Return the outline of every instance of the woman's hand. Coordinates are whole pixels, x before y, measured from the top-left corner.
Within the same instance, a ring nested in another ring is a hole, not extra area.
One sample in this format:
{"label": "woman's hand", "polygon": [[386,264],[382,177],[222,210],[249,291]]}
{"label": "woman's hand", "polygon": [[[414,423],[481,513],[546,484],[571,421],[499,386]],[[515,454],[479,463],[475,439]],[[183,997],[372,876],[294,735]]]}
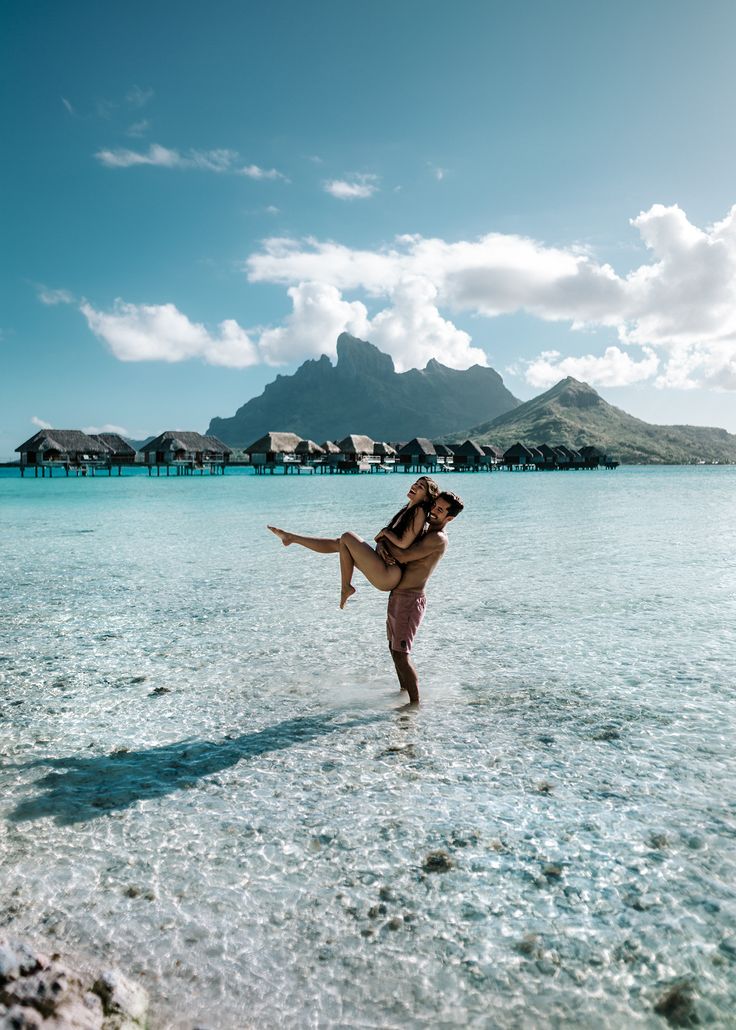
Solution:
{"label": "woman's hand", "polygon": [[380,544],[376,549],[378,555],[384,562],[388,566],[392,566],[397,564],[396,559],[390,553],[384,544]]}

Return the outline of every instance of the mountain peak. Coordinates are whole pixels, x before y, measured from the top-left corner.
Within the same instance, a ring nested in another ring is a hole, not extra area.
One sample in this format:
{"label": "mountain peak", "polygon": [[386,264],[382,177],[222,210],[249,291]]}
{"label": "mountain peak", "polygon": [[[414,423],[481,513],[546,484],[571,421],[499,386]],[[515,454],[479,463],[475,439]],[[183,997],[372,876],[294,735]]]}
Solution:
{"label": "mountain peak", "polygon": [[593,387],[586,383],[578,380],[570,375],[553,386],[550,390],[536,398],[536,402],[550,402],[555,401],[565,407],[574,407],[583,408],[606,404]]}
{"label": "mountain peak", "polygon": [[211,433],[236,446],[246,446],[272,426],[314,440],[339,439],[350,433],[360,432],[378,440],[409,439],[414,436],[434,437],[450,431],[463,422],[489,418],[512,409],[520,403],[505,387],[500,376],[493,369],[476,367],[462,371],[447,368],[438,361],[431,360],[424,371],[413,369],[400,373],[396,372],[392,358],[370,343],[343,332],[337,339],[337,363],[333,366],[327,357],[305,361],[292,375],[281,375],[265,387],[262,395],[249,399],[231,418],[212,418],[210,425]]}
{"label": "mountain peak", "polygon": [[336,368],[340,373],[349,375],[353,377],[366,375],[383,377],[389,376],[396,371],[391,356],[382,352],[370,342],[363,341],[343,331],[338,337],[336,347],[338,357]]}

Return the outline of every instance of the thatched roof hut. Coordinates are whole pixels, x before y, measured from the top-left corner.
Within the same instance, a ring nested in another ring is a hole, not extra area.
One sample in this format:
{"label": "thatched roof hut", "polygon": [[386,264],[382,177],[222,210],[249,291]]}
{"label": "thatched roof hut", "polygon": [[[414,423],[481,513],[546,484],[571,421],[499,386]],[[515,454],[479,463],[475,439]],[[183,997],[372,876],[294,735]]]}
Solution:
{"label": "thatched roof hut", "polygon": [[233,450],[215,436],[201,434],[194,431],[177,431],[164,431],[141,448],[146,463],[152,465],[161,465],[179,461],[189,461],[199,464],[206,462],[227,462]]}
{"label": "thatched roof hut", "polygon": [[326,440],[320,445],[325,454],[340,454],[340,447],[336,443],[332,441]]}
{"label": "thatched roof hut", "polygon": [[109,448],[99,440],[79,430],[42,429],[15,449],[20,455],[20,465],[35,465],[40,462],[57,461],[76,465],[84,462],[104,460],[109,456]]}
{"label": "thatched roof hut", "polygon": [[518,441],[504,452],[503,459],[505,464],[511,466],[521,466],[535,464],[531,450],[522,443]]}
{"label": "thatched roof hut", "polygon": [[434,444],[427,438],[414,438],[399,448],[398,455],[399,460],[407,467],[415,466],[420,467],[434,467],[437,463],[437,453]]}
{"label": "thatched roof hut", "polygon": [[453,457],[453,452],[449,446],[443,443],[433,442],[436,454],[440,458],[449,458]]}
{"label": "thatched roof hut", "polygon": [[347,460],[358,460],[364,457],[373,456],[374,443],[373,439],[367,436],[355,434],[350,434],[338,442],[338,446],[340,451]]}
{"label": "thatched roof hut", "polygon": [[380,441],[375,443],[373,452],[374,456],[383,458],[388,457],[395,457],[397,453],[396,449],[386,442]]}
{"label": "thatched roof hut", "polygon": [[455,453],[467,456],[467,457],[478,458],[483,457],[484,453],[483,448],[475,441],[471,439],[466,439],[459,447]]}
{"label": "thatched roof hut", "polygon": [[482,448],[484,455],[493,461],[499,462],[503,460],[503,455],[504,453],[502,449],[494,445],[482,445]]}
{"label": "thatched roof hut", "polygon": [[296,434],[288,432],[269,432],[245,448],[246,452],[252,455],[257,454],[279,453],[284,454],[293,454],[302,438]]}
{"label": "thatched roof hut", "polygon": [[548,467],[554,467],[557,463],[558,455],[556,449],[545,443],[538,445],[537,449],[541,454],[544,464]]}
{"label": "thatched roof hut", "polygon": [[131,464],[135,462],[136,451],[123,437],[115,433],[99,433],[91,435],[106,446],[108,450],[110,459],[114,465]]}
{"label": "thatched roof hut", "polygon": [[324,449],[314,441],[302,439],[296,446],[294,453],[304,462],[311,458],[319,458],[324,457],[325,453]]}

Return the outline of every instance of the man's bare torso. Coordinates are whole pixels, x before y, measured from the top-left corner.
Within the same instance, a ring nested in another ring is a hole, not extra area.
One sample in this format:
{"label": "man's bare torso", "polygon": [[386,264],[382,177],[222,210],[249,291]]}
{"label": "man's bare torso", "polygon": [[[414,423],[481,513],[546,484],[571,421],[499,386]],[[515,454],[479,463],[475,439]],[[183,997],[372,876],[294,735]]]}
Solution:
{"label": "man's bare torso", "polygon": [[427,555],[407,563],[399,583],[395,590],[399,591],[406,590],[419,591],[424,589],[429,578],[445,552],[448,544],[447,537],[442,530],[434,531],[430,530],[423,539],[426,540],[430,535],[436,538],[436,547]]}

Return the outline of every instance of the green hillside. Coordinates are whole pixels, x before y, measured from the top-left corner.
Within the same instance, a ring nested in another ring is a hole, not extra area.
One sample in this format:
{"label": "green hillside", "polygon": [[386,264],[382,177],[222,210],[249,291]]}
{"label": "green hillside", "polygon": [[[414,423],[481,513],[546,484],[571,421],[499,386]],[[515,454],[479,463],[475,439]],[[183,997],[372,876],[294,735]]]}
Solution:
{"label": "green hillside", "polygon": [[576,448],[588,444],[597,445],[613,456],[626,463],[684,464],[698,462],[736,463],[736,436],[722,429],[691,426],[663,426],[646,423],[609,404],[589,385],[568,377],[543,394],[496,418],[454,435],[452,439],[471,437],[479,442],[505,448],[518,441],[527,444],[561,444]]}

